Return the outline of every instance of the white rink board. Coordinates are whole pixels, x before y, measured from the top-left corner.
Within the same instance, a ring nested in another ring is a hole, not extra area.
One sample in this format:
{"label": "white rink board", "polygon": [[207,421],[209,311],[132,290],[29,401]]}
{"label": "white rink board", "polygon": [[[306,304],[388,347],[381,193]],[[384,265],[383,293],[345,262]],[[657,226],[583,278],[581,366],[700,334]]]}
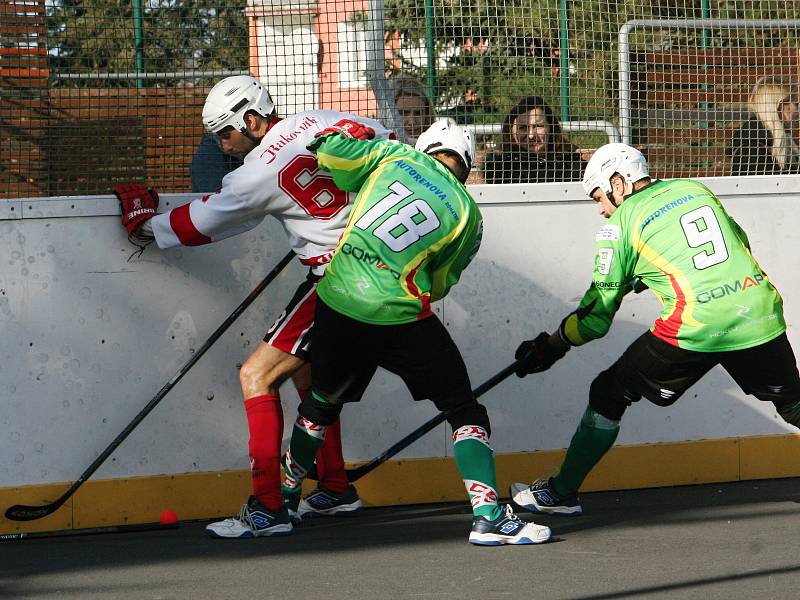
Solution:
{"label": "white rink board", "polygon": [[[0,200],[0,321],[3,333],[0,352],[0,487],[68,481],[78,476],[176,372],[287,251],[285,235],[271,218],[249,233],[204,247],[162,251],[151,247],[139,258],[126,262],[133,249],[124,238],[113,197],[72,198]],[[590,281],[594,235],[603,222],[576,183],[509,186],[477,186],[471,189],[482,207],[486,228],[482,250],[448,298],[436,307],[463,352],[474,387],[510,363],[519,340],[556,326],[578,301]],[[94,479],[247,468],[247,433],[236,368],[254,348],[306,273],[294,262],[264,293],[100,468]],[[549,372],[520,380],[513,376],[483,397],[492,418],[494,449],[501,452],[565,448],[587,403],[589,384],[655,319],[660,306],[650,292],[626,298],[608,337],[571,352]],[[672,407],[663,409],[642,402],[627,411],[618,444],[635,444],[789,433],[771,406],[743,396],[723,371],[716,369]],[[793,248],[800,248],[800,217],[797,210],[800,185],[796,178],[715,178],[706,181],[748,233],[756,256],[783,294],[791,342],[797,347],[800,297]],[[414,403],[399,378],[380,372],[360,405],[346,406],[343,416],[345,458],[354,461],[372,458],[435,414],[431,402]],[[401,454],[400,458],[438,457],[450,454],[449,430],[444,424]],[[284,386],[285,443],[290,435],[297,402],[292,386]],[[187,201],[191,194],[163,197],[165,208]]]}

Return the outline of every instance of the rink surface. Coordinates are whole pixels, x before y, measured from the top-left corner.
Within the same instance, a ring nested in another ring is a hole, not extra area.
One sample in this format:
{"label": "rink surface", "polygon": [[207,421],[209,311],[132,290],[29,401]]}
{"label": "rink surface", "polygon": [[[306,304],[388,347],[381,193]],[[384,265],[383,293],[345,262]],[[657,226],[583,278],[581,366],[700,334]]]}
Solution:
{"label": "rink surface", "polygon": [[360,517],[306,521],[289,537],[222,541],[206,537],[202,522],[182,523],[179,529],[21,540],[0,543],[0,597],[12,599],[47,599],[52,598],[145,600],[166,599],[252,600],[257,598],[333,600],[418,599],[561,599],[686,598],[717,599],[800,598],[800,479],[780,479],[582,495],[584,516],[568,518],[541,517],[522,512],[524,519],[545,523],[553,529],[554,541],[536,546],[474,547],[466,543],[471,520],[465,504],[410,506],[364,510]]}

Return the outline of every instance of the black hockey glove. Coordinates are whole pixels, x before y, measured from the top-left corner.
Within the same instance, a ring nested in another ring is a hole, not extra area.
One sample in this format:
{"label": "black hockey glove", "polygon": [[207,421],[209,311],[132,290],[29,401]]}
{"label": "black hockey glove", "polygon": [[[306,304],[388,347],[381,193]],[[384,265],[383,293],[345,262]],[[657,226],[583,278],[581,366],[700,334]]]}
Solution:
{"label": "black hockey glove", "polygon": [[650,288],[643,282],[641,278],[637,277],[633,281],[632,290],[636,295]]}
{"label": "black hockey glove", "polygon": [[524,377],[528,374],[536,373],[544,371],[550,368],[555,362],[563,357],[569,349],[569,345],[562,349],[555,348],[549,341],[550,334],[546,332],[541,332],[535,339],[523,341],[516,350],[515,358],[519,363],[515,372],[518,377]]}

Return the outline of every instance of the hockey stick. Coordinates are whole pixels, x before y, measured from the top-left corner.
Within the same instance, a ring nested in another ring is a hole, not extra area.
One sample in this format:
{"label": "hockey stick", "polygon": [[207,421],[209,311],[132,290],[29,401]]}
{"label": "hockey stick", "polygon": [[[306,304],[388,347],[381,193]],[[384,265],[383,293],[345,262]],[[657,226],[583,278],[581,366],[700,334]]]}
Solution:
{"label": "hockey stick", "polygon": [[175,529],[179,528],[179,524],[145,523],[147,524],[138,524],[98,527],[94,528],[74,529],[49,532],[21,532],[5,534],[0,534],[0,543],[28,539],[37,539],[59,537],[68,537],[114,533],[126,533],[156,531]]}
{"label": "hockey stick", "polygon": [[57,499],[51,503],[42,506],[14,505],[8,508],[4,514],[7,519],[18,521],[27,521],[39,519],[52,513],[61,507],[127,437],[164,397],[183,377],[229,327],[294,258],[294,252],[290,251],[266,276],[231,314],[211,335],[207,340],[147,404],[112,442],[91,464],[69,488]]}
{"label": "hockey stick", "polygon": [[[416,429],[382,453],[363,465],[356,468],[346,470],[348,481],[353,482],[359,479],[379,466],[419,439],[444,421],[449,413],[441,412],[440,413]],[[473,395],[476,399],[513,374],[518,366],[518,360],[496,374],[473,390]],[[306,477],[317,480],[316,466],[313,466]]]}
{"label": "hockey stick", "polygon": [[[353,482],[359,479],[379,466],[419,439],[447,419],[448,412],[441,412],[382,453],[363,465],[346,471],[348,481]],[[476,399],[513,374],[518,366],[518,361],[512,363],[473,390],[473,395]]]}

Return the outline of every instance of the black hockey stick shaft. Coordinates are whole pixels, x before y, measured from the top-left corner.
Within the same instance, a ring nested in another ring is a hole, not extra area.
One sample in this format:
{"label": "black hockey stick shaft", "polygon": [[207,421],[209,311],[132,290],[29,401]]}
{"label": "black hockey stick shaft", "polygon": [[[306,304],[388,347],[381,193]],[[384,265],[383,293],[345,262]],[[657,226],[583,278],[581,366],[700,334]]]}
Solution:
{"label": "black hockey stick shaft", "polygon": [[[382,464],[419,439],[444,421],[449,413],[441,412],[376,457],[370,461],[354,469],[347,470],[347,477],[350,482],[356,481]],[[519,363],[515,361],[473,390],[473,395],[476,399],[491,389],[515,372]]]}
{"label": "black hockey stick shaft", "polygon": [[21,532],[4,534],[0,534],[0,543],[5,542],[33,539],[45,539],[57,537],[70,537],[101,534],[126,533],[135,533],[177,529],[179,524],[146,523],[142,524],[122,525],[80,529],[72,529],[50,532]]}
{"label": "black hockey stick shaft", "polygon": [[182,378],[231,325],[293,259],[295,253],[290,251],[265,277],[219,327],[211,335],[206,341],[165,385],[159,391],[110,444],[60,497],[51,503],[41,506],[13,505],[4,512],[7,519],[18,521],[27,521],[39,519],[52,513],[64,504],[77,490],[101,465]]}

